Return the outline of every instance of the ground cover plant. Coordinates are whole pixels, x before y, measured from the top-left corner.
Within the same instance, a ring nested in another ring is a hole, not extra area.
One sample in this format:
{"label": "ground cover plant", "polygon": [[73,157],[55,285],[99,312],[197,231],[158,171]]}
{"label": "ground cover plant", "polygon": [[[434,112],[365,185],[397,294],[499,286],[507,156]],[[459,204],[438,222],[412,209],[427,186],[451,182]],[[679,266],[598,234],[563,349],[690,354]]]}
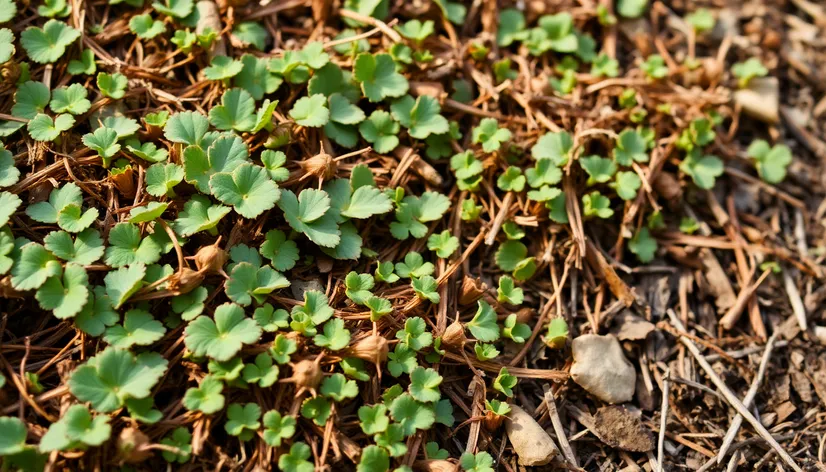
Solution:
{"label": "ground cover plant", "polygon": [[823,206],[826,145],[822,6],[809,2],[490,1],[300,0],[164,0],[0,1],[0,460],[3,470],[354,470],[359,472],[568,470],[821,470],[824,466],[826,380]]}

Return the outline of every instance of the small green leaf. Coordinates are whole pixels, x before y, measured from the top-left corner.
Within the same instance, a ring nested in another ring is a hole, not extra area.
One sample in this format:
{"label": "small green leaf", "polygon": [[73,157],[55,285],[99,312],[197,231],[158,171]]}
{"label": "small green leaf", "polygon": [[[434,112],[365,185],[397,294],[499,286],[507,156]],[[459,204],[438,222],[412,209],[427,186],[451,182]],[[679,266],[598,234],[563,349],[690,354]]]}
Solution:
{"label": "small green leaf", "polygon": [[56,140],[62,132],[69,130],[74,125],[75,121],[73,116],[69,114],[60,114],[53,120],[50,116],[40,113],[28,122],[27,127],[30,136],[37,141],[48,142]]}
{"label": "small green leaf", "polygon": [[22,291],[40,288],[51,277],[56,277],[62,275],[62,268],[59,262],[42,246],[36,243],[28,243],[21,248],[19,257],[13,267],[11,283],[16,290]]}
{"label": "small green leaf", "polygon": [[648,228],[642,227],[628,243],[629,250],[636,255],[639,260],[644,263],[650,262],[655,256],[657,248],[657,242],[650,234]]}
{"label": "small green leaf", "polygon": [[280,191],[275,183],[270,178],[265,168],[249,164],[241,164],[230,173],[217,173],[210,178],[209,185],[214,196],[223,203],[233,206],[236,212],[246,218],[255,218],[265,211],[274,207],[280,196]]}
{"label": "small green leaf", "polygon": [[151,39],[165,32],[165,26],[163,22],[159,20],[153,20],[150,14],[134,15],[129,22],[129,29],[141,39]]}
{"label": "small green leaf", "polygon": [[294,435],[296,428],[296,419],[292,416],[287,415],[283,416],[275,409],[264,414],[263,421],[264,430],[263,435],[264,440],[270,447],[280,447],[283,441],[290,438]]}
{"label": "small green leaf", "polygon": [[604,196],[599,191],[595,191],[582,196],[583,212],[586,217],[594,217],[594,216],[605,219],[613,216],[614,212],[610,207],[611,204],[610,199]]}
{"label": "small green leaf", "polygon": [[90,402],[95,410],[104,413],[113,411],[123,406],[126,398],[142,399],[150,396],[152,389],[166,371],[168,363],[159,353],[149,352],[135,356],[128,351],[109,347],[74,370],[68,382],[71,393],[82,402]]}
{"label": "small green leaf", "polygon": [[502,367],[499,372],[498,376],[494,380],[493,385],[493,389],[502,393],[508,397],[512,397],[513,393],[512,389],[517,385],[517,378],[509,373],[506,367]]}
{"label": "small green leaf", "polygon": [[362,53],[357,56],[353,66],[353,78],[360,83],[363,92],[370,102],[379,102],[389,97],[399,97],[408,92],[408,80],[396,71],[395,63],[389,54],[380,54],[374,55],[367,53]]}
{"label": "small green leaf", "polygon": [[717,177],[721,176],[724,171],[724,164],[718,157],[711,155],[701,155],[699,148],[695,148],[687,154],[680,165],[680,170],[691,177],[695,184],[702,189],[713,189]]}
{"label": "small green leaf", "polygon": [[106,293],[112,301],[113,307],[118,310],[140,287],[142,279],[146,273],[146,267],[142,264],[136,264],[129,266],[120,268],[107,274],[104,279],[106,289]]}
{"label": "small green leaf", "polygon": [[256,430],[260,428],[261,424],[259,420],[261,416],[261,407],[254,403],[248,403],[244,405],[234,403],[229,405],[227,412],[227,421],[225,425],[225,431],[232,436],[237,436],[243,441],[249,440],[254,437]]}
{"label": "small green leaf", "polygon": [[251,94],[245,90],[240,88],[233,88],[223,93],[221,100],[221,104],[210,109],[208,117],[210,123],[216,128],[220,130],[234,130],[242,132],[251,130],[256,125],[255,106],[255,102]]}
{"label": "small green leaf", "polygon": [[223,387],[223,383],[212,375],[207,375],[201,381],[200,385],[196,388],[190,388],[186,391],[183,399],[183,403],[186,408],[191,411],[200,411],[206,414],[213,414],[223,409],[225,402],[225,397],[222,395]]}
{"label": "small green leaf", "polygon": [[442,134],[449,132],[449,123],[444,117],[440,115],[441,107],[436,99],[427,95],[421,95],[415,99],[408,95],[391,103],[391,111],[392,115],[401,125],[406,127],[411,137],[418,139],[424,139],[433,134]]}
{"label": "small green leaf", "polygon": [[59,319],[74,317],[83,307],[89,297],[88,277],[85,269],[81,265],[67,264],[62,276],[56,275],[49,277],[37,291],[35,297],[38,301],[41,308],[45,310],[53,310],[54,316]]}
{"label": "small green leaf", "polygon": [[786,169],[793,159],[790,148],[784,144],[780,144],[770,147],[766,141],[762,140],[756,140],[752,142],[747,151],[748,156],[754,159],[756,167],[761,178],[765,181],[772,184],[777,184],[783,181],[786,175]]}
{"label": "small green leaf", "polygon": [[416,295],[421,299],[425,299],[430,301],[433,303],[439,303],[441,298],[438,292],[439,288],[438,282],[431,275],[426,275],[421,277],[412,279],[411,285]]}
{"label": "small green leaf", "polygon": [[325,96],[320,94],[310,96],[301,98],[295,104],[288,114],[300,125],[310,127],[320,127],[326,124],[330,118],[330,111],[327,107],[327,101]]}
{"label": "small green leaf", "polygon": [[224,303],[215,309],[214,320],[204,315],[199,316],[186,327],[184,340],[186,345],[195,355],[206,356],[219,361],[225,361],[230,359],[241,349],[242,345],[255,343],[261,337],[261,329],[256,322],[245,316],[242,308],[238,305],[230,303]]}
{"label": "small green leaf", "polygon": [[763,77],[768,74],[768,70],[758,58],[750,58],[744,62],[734,64],[731,68],[732,73],[738,78],[738,84],[740,88],[745,88],[754,77]]}
{"label": "small green leaf", "polygon": [[87,89],[81,84],[76,83],[68,86],[58,87],[52,91],[52,97],[50,103],[50,107],[54,113],[62,113],[67,112],[73,115],[79,115],[87,112],[91,108],[91,103],[87,98]]}
{"label": "small green leaf", "polygon": [[128,84],[127,77],[119,73],[110,74],[101,72],[97,76],[97,84],[100,91],[103,95],[117,100],[124,97],[126,88]]}
{"label": "small green leaf", "polygon": [[476,339],[483,342],[493,342],[499,339],[500,334],[495,311],[488,303],[483,300],[479,300],[477,311],[472,320],[465,325]]}
{"label": "small green leaf", "polygon": [[586,184],[590,186],[595,184],[608,182],[616,172],[617,166],[612,160],[598,156],[592,155],[593,156],[582,157],[578,159],[579,164],[586,172],[590,176]]}
{"label": "small green leaf", "polygon": [[492,152],[498,150],[502,143],[510,139],[511,135],[510,131],[505,128],[499,128],[497,120],[493,118],[483,118],[477,127],[473,128],[472,133],[472,139],[474,143],[481,143],[485,152]]}
{"label": "small green leaf", "polygon": [[524,300],[524,294],[523,289],[516,287],[512,278],[507,276],[502,276],[499,280],[499,285],[497,291],[498,296],[497,299],[500,303],[508,303],[512,305],[521,305]]}
{"label": "small green leaf", "polygon": [[20,38],[20,42],[30,58],[35,62],[40,64],[49,63],[54,63],[64,55],[66,48],[80,37],[80,32],[60,21],[51,19],[44,24],[42,29],[37,27],[31,26],[22,32]]}

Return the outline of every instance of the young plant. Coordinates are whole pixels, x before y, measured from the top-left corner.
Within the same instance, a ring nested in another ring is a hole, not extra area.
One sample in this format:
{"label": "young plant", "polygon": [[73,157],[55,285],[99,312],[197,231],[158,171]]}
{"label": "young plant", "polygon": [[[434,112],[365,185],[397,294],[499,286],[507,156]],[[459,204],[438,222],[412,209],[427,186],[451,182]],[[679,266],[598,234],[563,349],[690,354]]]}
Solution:
{"label": "young plant", "polygon": [[747,151],[748,156],[754,159],[758,173],[763,180],[772,184],[777,184],[783,181],[786,175],[788,165],[792,162],[793,158],[790,148],[784,144],[778,144],[770,147],[768,143],[764,140],[756,140],[752,142]]}

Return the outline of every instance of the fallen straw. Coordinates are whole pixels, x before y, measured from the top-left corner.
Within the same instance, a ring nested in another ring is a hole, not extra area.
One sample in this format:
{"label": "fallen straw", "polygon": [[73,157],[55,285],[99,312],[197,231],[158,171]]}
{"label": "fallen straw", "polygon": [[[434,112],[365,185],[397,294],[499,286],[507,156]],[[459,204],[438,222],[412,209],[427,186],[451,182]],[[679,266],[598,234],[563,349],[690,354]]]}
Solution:
{"label": "fallen straw", "polygon": [[[740,401],[714,371],[712,367],[704,357],[695,344],[684,335],[680,335],[680,342],[685,345],[706,373],[709,378],[717,387],[732,407],[734,407],[742,417],[750,423],[758,433],[777,453],[792,469],[799,472],[804,472],[793,459],[771,435],[754,415],[749,412],[747,407]],[[671,322],[680,332],[685,333],[686,329],[678,318],[673,309],[668,309],[667,313]]]}

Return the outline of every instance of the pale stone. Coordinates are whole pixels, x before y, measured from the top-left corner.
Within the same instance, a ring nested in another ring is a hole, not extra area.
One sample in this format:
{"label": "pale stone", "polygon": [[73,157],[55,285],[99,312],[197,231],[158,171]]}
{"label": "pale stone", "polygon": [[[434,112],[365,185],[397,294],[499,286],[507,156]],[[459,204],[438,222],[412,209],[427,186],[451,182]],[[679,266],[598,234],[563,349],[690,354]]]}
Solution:
{"label": "pale stone", "polygon": [[572,345],[572,352],[574,360],[570,373],[573,380],[587,391],[603,401],[614,404],[627,402],[631,400],[635,391],[636,372],[633,366],[626,358],[616,337],[612,335],[601,336],[592,334],[587,334],[574,339]]}
{"label": "pale stone", "polygon": [[518,406],[511,404],[511,412],[506,423],[506,432],[516,454],[520,465],[527,466],[539,466],[548,464],[558,453],[558,449],[550,436],[534,419],[531,415]]}

